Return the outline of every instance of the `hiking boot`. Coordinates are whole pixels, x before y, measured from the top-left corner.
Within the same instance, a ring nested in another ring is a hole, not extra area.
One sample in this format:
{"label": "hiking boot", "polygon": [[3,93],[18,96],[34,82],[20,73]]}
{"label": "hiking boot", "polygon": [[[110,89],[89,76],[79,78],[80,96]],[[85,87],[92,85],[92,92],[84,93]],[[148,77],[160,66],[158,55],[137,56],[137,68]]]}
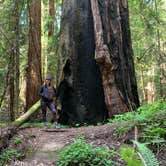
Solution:
{"label": "hiking boot", "polygon": [[58,123],[56,121],[55,123],[55,128],[59,129],[60,127]]}

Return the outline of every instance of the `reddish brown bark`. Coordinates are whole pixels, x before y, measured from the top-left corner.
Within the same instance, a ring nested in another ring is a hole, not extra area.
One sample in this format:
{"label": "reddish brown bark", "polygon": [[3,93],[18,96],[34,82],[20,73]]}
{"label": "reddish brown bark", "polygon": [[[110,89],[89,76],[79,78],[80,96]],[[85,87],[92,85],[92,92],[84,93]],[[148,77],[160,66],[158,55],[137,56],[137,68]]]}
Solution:
{"label": "reddish brown bark", "polygon": [[14,11],[15,10],[13,14],[14,14],[14,28],[13,26],[15,33],[15,37],[14,44],[15,42],[14,48],[15,46],[15,52],[14,50],[15,54],[15,94],[16,108],[14,109],[18,110],[19,102],[19,97],[20,89],[19,87],[20,83],[19,85],[20,75],[20,51],[19,47],[20,47],[19,41],[20,31],[19,26],[20,12],[19,5],[19,1],[15,0],[15,7]]}
{"label": "reddish brown bark", "polygon": [[54,0],[49,0],[49,14],[50,20],[49,24],[48,37],[49,37],[53,36],[54,30],[54,21],[55,11]]}
{"label": "reddish brown bark", "polygon": [[109,114],[110,117],[115,114],[119,113],[123,113],[128,111],[127,105],[125,103],[117,86],[116,85],[115,81],[114,68],[115,67],[111,61],[110,57],[110,53],[111,54],[107,45],[105,44],[104,43],[104,36],[103,32],[101,19],[99,11],[98,2],[98,0],[91,0],[91,5],[93,16],[94,23],[95,41],[96,44],[95,55],[96,62],[99,64],[102,77],[103,86],[105,98],[105,101]]}
{"label": "reddish brown bark", "polygon": [[28,59],[27,75],[26,86],[26,109],[30,108],[38,99],[39,101],[39,93],[38,95],[39,88],[41,85],[41,61],[41,1],[39,0],[32,0],[30,4],[29,5],[29,15],[30,19],[29,26],[29,40]]}

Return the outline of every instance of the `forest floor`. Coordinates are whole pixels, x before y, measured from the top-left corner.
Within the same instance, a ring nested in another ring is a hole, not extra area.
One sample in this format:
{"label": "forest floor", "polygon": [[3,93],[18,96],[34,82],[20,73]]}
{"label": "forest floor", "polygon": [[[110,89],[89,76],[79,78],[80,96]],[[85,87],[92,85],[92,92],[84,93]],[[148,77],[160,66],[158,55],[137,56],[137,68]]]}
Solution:
{"label": "forest floor", "polygon": [[[95,126],[83,127],[75,128],[53,129],[43,129],[38,127],[24,128],[20,129],[15,137],[16,138],[25,138],[23,144],[18,148],[17,146],[17,150],[27,151],[26,158],[21,161],[16,161],[9,164],[9,165],[14,166],[37,166],[35,165],[44,166],[49,166],[56,165],[57,163],[58,157],[58,153],[60,149],[74,141],[74,139],[78,138],[83,136],[87,143],[92,144],[90,145],[100,146],[105,145],[109,148],[114,150],[118,148],[127,139],[125,135],[123,139],[118,140],[116,135],[114,134],[114,130],[117,126],[104,125],[102,126]],[[29,151],[27,150],[28,145],[29,146],[31,150]],[[13,143],[10,144],[11,148],[16,148],[16,147],[12,147]]]}
{"label": "forest floor", "polygon": [[[67,145],[71,143],[75,139],[84,136],[84,138],[88,144],[96,146],[100,146],[104,145],[110,149],[114,150],[118,150],[120,146],[125,144],[132,145],[131,140],[135,139],[134,138],[134,132],[131,128],[130,132],[124,133],[118,133],[116,129],[119,125],[109,125],[93,126],[74,128],[66,128],[56,129],[50,128],[46,129],[39,127],[22,127],[15,136],[15,141],[17,137],[23,139],[22,143],[18,146],[13,144],[12,139],[9,148],[15,148],[20,151],[26,153],[26,157],[19,161],[10,162],[9,166],[50,166],[57,165],[58,157],[59,150],[60,150]],[[166,152],[159,153],[158,159],[163,162],[162,166],[166,165]],[[126,165],[120,159],[116,159],[122,165],[120,166]]]}

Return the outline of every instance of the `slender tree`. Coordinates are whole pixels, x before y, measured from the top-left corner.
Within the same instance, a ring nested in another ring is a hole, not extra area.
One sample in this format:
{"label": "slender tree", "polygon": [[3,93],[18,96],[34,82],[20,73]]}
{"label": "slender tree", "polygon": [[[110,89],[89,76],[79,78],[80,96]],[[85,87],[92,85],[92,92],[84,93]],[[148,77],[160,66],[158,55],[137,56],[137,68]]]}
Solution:
{"label": "slender tree", "polygon": [[9,41],[9,54],[10,56],[9,61],[10,59],[9,66],[9,97],[9,109],[10,119],[12,122],[15,118],[15,110],[19,109],[18,108],[19,92],[19,13],[20,15],[19,3],[18,1],[14,1],[14,3],[11,14],[10,19],[10,30],[16,33],[12,33],[11,36],[11,41]]}
{"label": "slender tree", "polygon": [[39,93],[38,95],[39,88],[41,84],[42,79],[41,72],[41,1],[39,0],[31,0],[29,6],[29,39],[28,58],[28,63],[26,79],[26,110],[32,106],[39,98]]}
{"label": "slender tree", "polygon": [[14,27],[15,33],[15,37],[14,44],[15,42],[14,48],[15,52],[14,50],[15,54],[15,95],[16,109],[18,112],[19,101],[20,85],[19,87],[20,73],[20,53],[19,49],[20,51],[19,47],[20,49],[19,38],[20,33],[19,22],[20,14],[19,1],[15,0],[15,13],[14,11],[15,23]]}

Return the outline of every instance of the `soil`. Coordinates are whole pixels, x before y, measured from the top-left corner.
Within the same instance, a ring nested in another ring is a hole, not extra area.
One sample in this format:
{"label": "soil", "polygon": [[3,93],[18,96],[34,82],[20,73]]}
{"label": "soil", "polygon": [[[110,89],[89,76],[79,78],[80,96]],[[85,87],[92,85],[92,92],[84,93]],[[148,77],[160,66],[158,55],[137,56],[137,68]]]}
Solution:
{"label": "soil", "polygon": [[[75,128],[57,129],[45,129],[37,127],[25,128],[20,128],[20,129],[15,137],[22,137],[24,140],[20,146],[14,147],[18,150],[24,152],[26,157],[20,161],[15,161],[10,163],[9,166],[50,166],[57,165],[58,157],[59,150],[65,146],[71,143],[74,139],[79,137],[83,135],[87,143],[96,146],[100,146],[105,145],[107,148],[118,151],[119,147],[125,144],[132,145],[130,140],[134,139],[133,129],[131,129],[127,132],[120,132],[116,128],[120,125],[103,125],[101,126],[92,126]],[[166,166],[166,148],[158,153],[157,158],[161,161],[160,166]],[[121,166],[125,166],[124,161],[118,158],[114,159],[119,162]],[[10,144],[11,148],[13,145],[11,142]]]}

